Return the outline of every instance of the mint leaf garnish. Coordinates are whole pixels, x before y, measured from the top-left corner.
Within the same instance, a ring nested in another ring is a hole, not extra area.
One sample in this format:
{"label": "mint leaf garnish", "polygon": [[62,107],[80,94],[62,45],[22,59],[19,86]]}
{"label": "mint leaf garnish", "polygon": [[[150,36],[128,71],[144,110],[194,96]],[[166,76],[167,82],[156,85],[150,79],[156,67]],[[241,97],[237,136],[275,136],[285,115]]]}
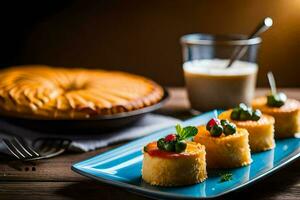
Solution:
{"label": "mint leaf garnish", "polygon": [[233,174],[231,173],[224,173],[219,175],[222,176],[220,178],[220,182],[224,182],[229,181],[233,179]]}
{"label": "mint leaf garnish", "polygon": [[184,140],[194,136],[198,133],[198,129],[196,127],[192,126],[188,126],[183,128],[178,124],[176,126],[176,131],[179,137],[179,140]]}
{"label": "mint leaf garnish", "polygon": [[176,124],[176,128],[175,126],[177,134],[180,136],[180,134],[181,134],[183,129],[180,124]]}

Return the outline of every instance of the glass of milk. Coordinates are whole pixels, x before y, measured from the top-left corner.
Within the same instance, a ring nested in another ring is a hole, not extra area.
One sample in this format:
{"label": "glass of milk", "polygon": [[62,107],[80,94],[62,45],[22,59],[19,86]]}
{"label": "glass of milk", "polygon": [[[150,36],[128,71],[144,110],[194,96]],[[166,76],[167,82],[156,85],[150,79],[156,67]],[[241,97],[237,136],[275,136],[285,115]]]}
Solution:
{"label": "glass of milk", "polygon": [[[219,36],[204,34],[190,34],[182,37],[181,41],[183,52],[183,68],[186,86],[190,103],[192,108],[199,111],[206,111],[214,109],[224,109],[231,108],[242,102],[248,104],[249,104],[254,96],[258,66],[256,63],[258,48],[261,42],[261,38],[244,39],[245,37],[237,35]],[[228,68],[226,67],[233,52],[242,48],[248,48],[244,56],[235,61],[232,66]]]}

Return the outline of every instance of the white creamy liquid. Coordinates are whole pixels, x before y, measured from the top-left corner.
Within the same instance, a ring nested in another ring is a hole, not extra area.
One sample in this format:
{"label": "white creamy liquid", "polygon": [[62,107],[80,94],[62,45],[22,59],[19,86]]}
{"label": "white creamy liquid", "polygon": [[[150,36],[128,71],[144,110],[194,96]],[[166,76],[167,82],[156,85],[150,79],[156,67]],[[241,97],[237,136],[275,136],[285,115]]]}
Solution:
{"label": "white creamy liquid", "polygon": [[185,71],[189,73],[200,74],[210,75],[215,76],[225,76],[240,75],[244,75],[256,73],[258,68],[256,64],[248,62],[242,61],[235,61],[230,68],[226,68],[226,66],[229,62],[229,60],[214,59],[212,60],[196,60],[188,62],[185,62],[183,66],[184,70]]}
{"label": "white creamy liquid", "polygon": [[233,107],[242,102],[249,104],[253,97],[256,83],[256,75],[259,67],[253,63],[242,61],[235,61],[230,68],[225,68],[229,61],[229,60],[214,59],[210,60],[197,60],[186,62],[183,66],[186,84],[190,101],[192,108],[202,111],[220,108],[224,109]]}

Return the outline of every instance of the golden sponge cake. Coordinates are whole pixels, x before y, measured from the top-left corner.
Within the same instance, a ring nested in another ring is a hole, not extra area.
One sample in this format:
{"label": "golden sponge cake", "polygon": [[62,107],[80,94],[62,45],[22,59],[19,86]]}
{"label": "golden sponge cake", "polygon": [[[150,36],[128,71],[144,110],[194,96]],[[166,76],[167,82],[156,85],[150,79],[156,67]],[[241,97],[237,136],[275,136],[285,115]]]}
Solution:
{"label": "golden sponge cake", "polygon": [[249,134],[249,142],[250,148],[252,152],[258,152],[267,150],[271,149],[275,147],[274,132],[274,123],[275,121],[273,117],[268,115],[263,114],[258,121],[250,120],[240,121],[236,120],[232,120],[230,116],[232,112],[232,109],[225,111],[219,115],[219,119],[224,119],[233,122],[237,127],[247,129],[247,130]]}
{"label": "golden sponge cake", "polygon": [[206,155],[207,167],[210,168],[231,168],[244,166],[249,164],[252,162],[248,140],[248,131],[245,129],[237,128],[237,132],[234,134],[226,136],[223,134],[219,137],[214,137],[206,130],[205,126],[198,126],[198,134],[194,137],[194,141],[201,144],[205,146],[207,157]]}
{"label": "golden sponge cake", "polygon": [[142,177],[144,181],[152,185],[163,186],[175,186],[188,185],[198,183],[203,181],[207,178],[206,163],[205,154],[206,156],[205,148],[204,146],[193,142],[187,142],[187,146],[184,152],[178,153],[173,152],[169,152],[161,150],[157,147],[157,142],[153,142],[144,147],[144,156],[142,170]]}
{"label": "golden sponge cake", "polygon": [[256,109],[260,109],[263,113],[273,116],[275,119],[275,137],[277,138],[281,138],[294,137],[297,132],[300,132],[300,102],[296,100],[292,99],[287,99],[285,103],[285,104],[280,107],[271,107],[267,105],[267,98],[265,97],[261,97],[254,99],[252,102],[252,107]]}

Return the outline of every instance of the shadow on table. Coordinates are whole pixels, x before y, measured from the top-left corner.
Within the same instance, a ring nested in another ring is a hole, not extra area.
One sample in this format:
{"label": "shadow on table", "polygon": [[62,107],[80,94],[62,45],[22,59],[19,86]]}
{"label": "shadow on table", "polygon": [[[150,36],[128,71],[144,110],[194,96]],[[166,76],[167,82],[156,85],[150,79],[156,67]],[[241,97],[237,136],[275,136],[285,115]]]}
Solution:
{"label": "shadow on table", "polygon": [[[273,174],[269,177],[239,191],[233,192],[216,199],[216,200],[221,199],[219,200],[246,199],[289,199],[294,200],[298,199],[299,187],[296,186],[299,181],[300,176],[300,171],[298,170],[300,166],[300,160],[293,163],[289,166]],[[60,190],[56,191],[57,195],[67,197],[74,200],[91,199],[103,200],[108,199],[146,199],[143,197],[141,197],[134,194],[130,193],[125,190],[95,181],[88,181],[77,183],[71,183],[67,186]]]}
{"label": "shadow on table", "polygon": [[82,200],[86,199],[91,200],[97,200],[102,199],[100,200],[110,199],[108,200],[115,199],[126,199],[139,200],[144,199],[144,198],[128,192],[119,188],[104,184],[97,182],[88,180],[83,182],[77,183],[71,183],[62,189],[55,191],[57,195],[66,197],[69,199],[78,200]]}
{"label": "shadow on table", "polygon": [[4,164],[17,171],[30,171],[30,170],[34,171],[36,169],[37,163],[35,161],[25,162],[18,160],[11,156],[0,154],[0,165]]}

